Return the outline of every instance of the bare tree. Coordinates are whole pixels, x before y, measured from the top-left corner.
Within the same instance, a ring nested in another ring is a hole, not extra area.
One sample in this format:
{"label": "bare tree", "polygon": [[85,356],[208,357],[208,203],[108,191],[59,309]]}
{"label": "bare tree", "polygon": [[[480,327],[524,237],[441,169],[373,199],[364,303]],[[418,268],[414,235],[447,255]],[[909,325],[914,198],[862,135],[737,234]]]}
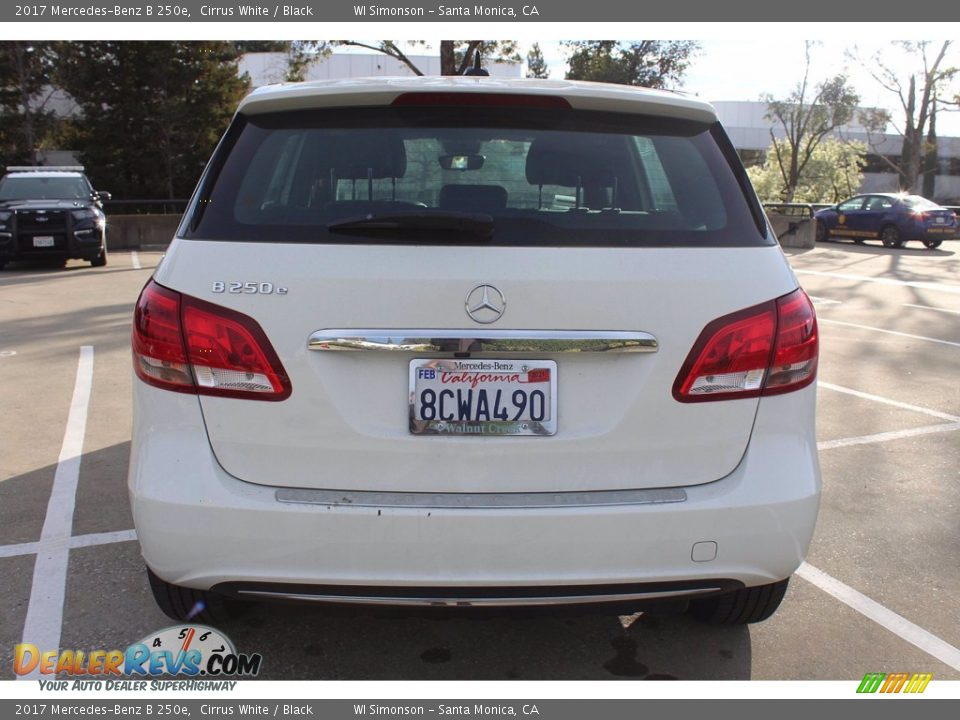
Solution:
{"label": "bare tree", "polygon": [[[815,84],[810,78],[812,41],[806,41],[805,46],[805,62],[803,76],[791,93],[783,100],[776,100],[770,95],[765,95],[760,98],[768,103],[767,119],[776,123],[770,130],[771,148],[780,171],[785,202],[791,202],[806,168],[821,142],[854,118],[860,98],[851,86],[847,77],[841,74]],[[779,127],[785,140],[778,143],[776,132]]]}
{"label": "bare tree", "polygon": [[921,189],[921,167],[929,149],[925,147],[925,136],[938,98],[948,97],[947,86],[957,75],[960,69],[951,65],[945,60],[953,41],[945,40],[938,48],[927,41],[897,41],[896,45],[919,61],[920,68],[905,75],[892,66],[878,51],[868,63],[861,60],[861,64],[884,89],[897,96],[903,115],[903,123],[890,122],[903,139],[903,143],[899,162],[894,162],[880,155],[898,176],[901,190],[917,192]]}

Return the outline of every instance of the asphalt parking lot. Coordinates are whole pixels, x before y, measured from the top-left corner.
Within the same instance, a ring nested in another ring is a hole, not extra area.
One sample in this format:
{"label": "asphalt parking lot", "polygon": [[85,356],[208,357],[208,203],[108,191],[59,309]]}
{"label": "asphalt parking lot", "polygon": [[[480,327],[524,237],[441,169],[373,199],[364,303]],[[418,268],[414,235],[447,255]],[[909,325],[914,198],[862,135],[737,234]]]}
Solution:
{"label": "asphalt parking lot", "polygon": [[[828,242],[811,251],[788,251],[799,279],[818,306],[822,342],[818,422],[824,489],[820,519],[807,563],[793,580],[781,610],[770,621],[747,628],[711,628],[683,616],[498,617],[490,619],[394,618],[357,614],[328,615],[316,607],[256,605],[236,621],[221,626],[241,651],[264,654],[262,677],[273,679],[859,679],[867,672],[932,672],[935,680],[960,678],[960,243],[952,240],[936,251]],[[171,622],[154,606],[139,554],[125,488],[131,416],[130,322],[133,304],[161,253],[117,253],[100,270],[75,260],[61,269],[12,266],[0,274],[0,678],[11,679],[13,645],[35,641],[25,632],[59,633],[61,649],[121,649]],[[68,558],[65,586],[54,574],[33,573],[38,556]],[[74,396],[79,370],[92,361],[92,383],[88,404]],[[50,502],[57,470],[65,477],[74,474],[77,484]],[[59,534],[51,517],[71,511],[72,530]]]}

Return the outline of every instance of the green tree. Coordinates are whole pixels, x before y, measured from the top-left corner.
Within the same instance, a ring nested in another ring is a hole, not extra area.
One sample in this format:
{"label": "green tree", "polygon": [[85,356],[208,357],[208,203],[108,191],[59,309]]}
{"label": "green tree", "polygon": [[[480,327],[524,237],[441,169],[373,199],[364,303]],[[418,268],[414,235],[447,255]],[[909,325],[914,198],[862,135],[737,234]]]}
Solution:
{"label": "green tree", "polygon": [[656,88],[668,88],[680,84],[692,58],[701,49],[697,41],[674,41],[648,40],[624,42],[608,40],[568,41],[561,44],[570,52],[567,79],[586,80]]}
{"label": "green tree", "polygon": [[781,167],[781,161],[789,161],[792,150],[786,139],[775,139],[766,153],[765,161],[761,164],[748,168],[747,172],[761,200],[768,202],[834,203],[857,193],[863,179],[863,169],[868,149],[866,144],[860,141],[846,140],[830,137],[817,144],[802,170],[797,183],[790,194]]}
{"label": "green tree", "polygon": [[791,202],[806,168],[820,144],[835,131],[853,120],[860,99],[845,75],[839,74],[814,85],[810,78],[812,41],[805,44],[805,61],[803,77],[785,99],[777,100],[768,94],[761,97],[768,105],[767,119],[774,123],[770,130],[771,141],[782,135],[783,142],[773,142],[770,149],[780,173],[783,187],[782,202]]}
{"label": "green tree", "polygon": [[[465,70],[473,65],[475,56],[478,51],[487,63],[520,62],[516,41],[442,40],[439,49],[442,75],[462,75]],[[331,46],[348,46],[359,47],[382,53],[399,61],[405,65],[416,75],[421,76],[425,74],[402,48],[400,42],[393,40],[383,40],[372,43],[350,40],[331,41]],[[406,46],[414,48],[423,48],[428,44],[424,41],[408,41]]]}
{"label": "green tree", "polygon": [[75,124],[73,142],[89,172],[100,186],[108,186],[120,196],[151,198],[186,197],[193,188],[209,156],[248,87],[248,80],[237,76],[238,49],[230,42],[159,42],[99,41],[64,43],[59,56],[57,82],[78,102],[83,117]]}
{"label": "green tree", "polygon": [[233,44],[238,55],[249,53],[266,52],[288,52],[294,43],[293,41],[273,40],[258,40],[254,41],[235,41]]}
{"label": "green tree", "polygon": [[545,61],[543,54],[538,43],[534,43],[529,50],[527,54],[527,67],[526,78],[549,78],[549,68]]}
{"label": "green tree", "polygon": [[44,147],[56,128],[58,122],[46,105],[53,94],[50,84],[54,58],[54,42],[9,41],[0,43],[0,161],[4,164],[35,164],[37,151]]}

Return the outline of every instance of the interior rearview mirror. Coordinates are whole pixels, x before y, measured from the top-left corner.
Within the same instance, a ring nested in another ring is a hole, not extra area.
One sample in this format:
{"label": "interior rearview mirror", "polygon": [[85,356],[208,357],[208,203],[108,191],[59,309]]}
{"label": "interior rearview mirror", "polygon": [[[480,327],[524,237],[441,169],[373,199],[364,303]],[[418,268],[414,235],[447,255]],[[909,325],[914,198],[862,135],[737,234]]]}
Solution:
{"label": "interior rearview mirror", "polygon": [[446,170],[457,170],[461,171],[472,170],[477,170],[483,167],[485,158],[483,155],[475,154],[440,155],[438,160],[442,168]]}

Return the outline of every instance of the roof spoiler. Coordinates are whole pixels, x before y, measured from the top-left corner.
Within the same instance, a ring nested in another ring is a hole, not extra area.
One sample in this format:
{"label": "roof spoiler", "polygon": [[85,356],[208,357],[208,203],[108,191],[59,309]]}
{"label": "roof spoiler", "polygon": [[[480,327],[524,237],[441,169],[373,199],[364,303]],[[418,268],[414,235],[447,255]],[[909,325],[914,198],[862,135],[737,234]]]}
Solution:
{"label": "roof spoiler", "polygon": [[6,166],[6,172],[36,172],[40,171],[57,172],[84,172],[84,166]]}

